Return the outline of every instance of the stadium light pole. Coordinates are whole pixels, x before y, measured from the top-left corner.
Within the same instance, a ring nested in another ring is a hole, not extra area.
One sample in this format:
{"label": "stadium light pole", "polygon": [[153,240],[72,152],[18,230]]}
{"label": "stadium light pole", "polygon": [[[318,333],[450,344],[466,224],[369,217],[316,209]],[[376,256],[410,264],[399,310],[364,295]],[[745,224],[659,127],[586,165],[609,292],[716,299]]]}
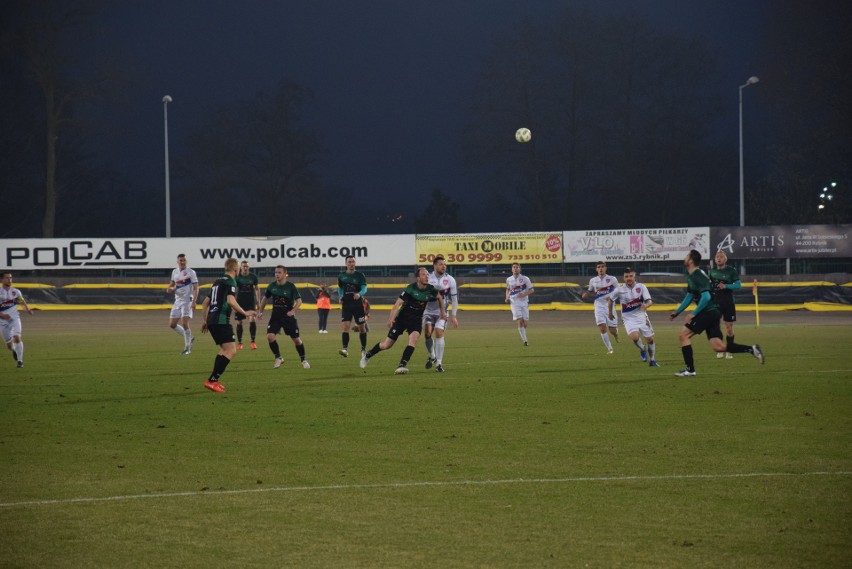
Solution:
{"label": "stadium light pole", "polygon": [[162,98],[164,109],[164,141],[165,163],[165,220],[166,226],[165,233],[167,238],[171,238],[170,200],[170,178],[169,159],[168,128],[167,107],[173,100],[171,96],[167,95]]}
{"label": "stadium light pole", "polygon": [[750,76],[745,84],[739,86],[739,224],[741,227],[745,225],[744,206],[744,178],[743,155],[743,89],[751,85],[758,83],[759,78],[755,76]]}

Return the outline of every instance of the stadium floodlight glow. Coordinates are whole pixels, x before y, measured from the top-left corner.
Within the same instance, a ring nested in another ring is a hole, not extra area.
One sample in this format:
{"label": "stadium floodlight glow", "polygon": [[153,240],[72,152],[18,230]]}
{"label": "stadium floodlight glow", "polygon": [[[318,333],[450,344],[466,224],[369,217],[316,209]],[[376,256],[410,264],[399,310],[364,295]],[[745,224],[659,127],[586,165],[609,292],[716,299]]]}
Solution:
{"label": "stadium floodlight glow", "polygon": [[164,140],[165,162],[165,205],[166,229],[165,227],[166,238],[171,238],[170,202],[170,184],[168,130],[167,105],[173,101],[171,96],[167,95],[162,98],[164,109]]}
{"label": "stadium floodlight glow", "polygon": [[745,84],[739,86],[739,200],[740,204],[739,218],[740,226],[744,226],[745,217],[744,214],[744,184],[743,161],[743,114],[742,93],[744,88],[757,83],[760,79],[755,76],[750,76]]}

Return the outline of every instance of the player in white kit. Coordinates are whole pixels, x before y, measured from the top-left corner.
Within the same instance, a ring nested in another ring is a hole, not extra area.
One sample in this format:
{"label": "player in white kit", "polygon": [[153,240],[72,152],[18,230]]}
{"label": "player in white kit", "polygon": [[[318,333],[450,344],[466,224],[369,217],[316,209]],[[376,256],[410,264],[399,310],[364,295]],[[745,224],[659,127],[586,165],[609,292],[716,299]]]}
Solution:
{"label": "player in white kit", "polygon": [[590,279],[587,291],[582,294],[583,299],[594,296],[595,319],[603,342],[609,354],[613,354],[613,347],[607,332],[618,342],[618,322],[615,313],[611,319],[608,306],[607,297],[615,288],[618,284],[616,279],[606,273],[607,267],[605,261],[599,261],[596,265],[597,276]]}
{"label": "player in white kit", "polygon": [[512,274],[506,281],[507,285],[506,289],[505,302],[510,303],[513,319],[517,322],[518,330],[524,346],[528,346],[528,342],[526,333],[529,317],[529,297],[534,291],[533,285],[529,279],[520,273],[520,264],[514,263],[511,268]]}
{"label": "player in white kit", "polygon": [[12,353],[18,368],[23,368],[24,345],[22,341],[22,327],[17,304],[22,304],[27,313],[33,315],[32,311],[24,299],[19,289],[12,287],[12,274],[4,271],[0,276],[2,280],[2,287],[0,287],[0,333],[7,347]]}
{"label": "player in white kit", "polygon": [[178,254],[177,259],[178,267],[173,270],[167,293],[175,293],[175,300],[170,313],[169,327],[184,338],[185,347],[180,355],[187,355],[191,353],[191,346],[195,339],[190,330],[189,323],[196,305],[198,292],[198,280],[195,271],[188,267],[185,254]]}
{"label": "player in white kit", "polygon": [[[614,304],[621,303],[622,320],[628,335],[640,351],[640,356],[643,362],[647,361],[651,367],[659,367],[655,359],[655,346],[654,331],[647,314],[647,308],[653,304],[650,294],[646,286],[636,281],[636,275],[634,270],[629,267],[624,270],[624,283],[616,288],[606,297],[608,305],[608,318],[615,319]],[[640,333],[647,343],[647,348],[643,343],[640,337]]]}
{"label": "player in white kit", "polygon": [[[433,270],[429,275],[429,284],[433,285],[441,294],[438,300],[428,303],[424,312],[423,323],[426,346],[429,354],[425,367],[429,370],[434,363],[436,372],[445,372],[442,363],[445,344],[444,337],[448,318],[452,328],[458,328],[457,312],[458,306],[458,293],[457,284],[454,277],[446,273],[446,259],[438,254],[433,261]],[[447,319],[440,319],[439,302],[443,302],[447,315]],[[435,338],[434,343],[432,338],[433,330]],[[452,305],[452,311],[448,311],[450,305]]]}

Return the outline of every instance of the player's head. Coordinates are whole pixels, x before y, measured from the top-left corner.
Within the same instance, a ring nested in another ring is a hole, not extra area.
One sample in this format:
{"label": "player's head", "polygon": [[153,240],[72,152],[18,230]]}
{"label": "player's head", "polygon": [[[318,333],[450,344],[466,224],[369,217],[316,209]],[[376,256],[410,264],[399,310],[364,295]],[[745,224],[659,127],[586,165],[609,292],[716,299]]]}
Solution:
{"label": "player's head", "polygon": [[714,259],[717,266],[722,267],[726,266],[728,258],[725,252],[719,249],[715,255]]}
{"label": "player's head", "polygon": [[281,265],[277,265],[274,272],[275,277],[277,281],[282,282],[286,279],[287,275],[287,271],[285,266]]}
{"label": "player's head", "polygon": [[0,273],[0,278],[2,278],[2,283],[4,287],[10,287],[12,282],[12,273],[7,271],[3,271],[5,272]]}
{"label": "player's head", "polygon": [[437,255],[433,261],[432,266],[433,264],[433,269],[437,275],[443,275],[446,271],[446,259],[441,255]]}
{"label": "player's head", "polygon": [[520,267],[519,263],[513,263],[511,267],[512,274],[517,277],[520,273]]}
{"label": "player's head", "polygon": [[239,264],[238,260],[234,258],[230,258],[226,260],[224,267],[226,273],[231,273],[235,274],[238,270]]}
{"label": "player's head", "polygon": [[418,283],[423,285],[428,284],[428,280],[429,274],[428,269],[423,267],[419,267],[416,272],[416,279]]}
{"label": "player's head", "polygon": [[603,261],[597,261],[595,269],[599,276],[603,277],[606,273],[607,269],[607,264]]}
{"label": "player's head", "polygon": [[702,257],[700,252],[694,249],[692,249],[687,255],[684,261],[685,266],[690,267],[690,266],[695,267],[701,266],[700,265]]}
{"label": "player's head", "polygon": [[177,261],[179,268],[183,269],[186,268],[187,263],[185,254],[182,253],[177,255]]}
{"label": "player's head", "polygon": [[623,274],[625,285],[632,286],[635,282],[636,274],[635,270],[631,267],[626,267]]}
{"label": "player's head", "polygon": [[345,262],[346,268],[349,271],[354,271],[356,267],[356,262],[355,257],[350,255],[345,258]]}
{"label": "player's head", "polygon": [[240,273],[245,276],[249,274],[250,270],[250,266],[248,261],[245,260],[241,262],[240,267]]}

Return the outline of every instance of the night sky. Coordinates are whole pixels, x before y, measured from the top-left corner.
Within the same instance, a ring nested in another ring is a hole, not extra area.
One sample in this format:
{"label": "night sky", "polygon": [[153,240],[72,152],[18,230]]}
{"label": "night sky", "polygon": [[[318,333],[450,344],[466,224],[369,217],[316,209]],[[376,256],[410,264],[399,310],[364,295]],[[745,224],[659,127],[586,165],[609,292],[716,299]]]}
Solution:
{"label": "night sky", "polygon": [[[526,19],[541,24],[557,18],[565,10],[566,0],[493,0],[367,1],[313,0],[306,2],[274,0],[227,1],[151,0],[106,2],[100,20],[102,34],[91,44],[125,62],[133,83],[117,97],[80,106],[79,114],[100,129],[91,150],[100,160],[123,173],[137,191],[161,200],[164,183],[163,152],[163,95],[174,97],[169,107],[169,141],[173,170],[185,153],[188,133],[200,124],[212,107],[272,89],[284,77],[310,88],[317,98],[305,108],[305,124],[316,129],[328,150],[317,167],[324,183],[382,205],[374,209],[385,213],[405,204],[407,193],[442,189],[467,208],[473,198],[463,162],[461,129],[474,79],[481,71],[483,58]],[[614,14],[631,9],[664,33],[701,38],[718,60],[716,88],[722,109],[711,131],[717,140],[729,141],[732,173],[730,195],[736,194],[737,88],[753,75],[760,75],[762,26],[774,3],[769,1],[610,0],[587,5],[594,13]],[[760,121],[778,120],[761,110],[762,92],[773,87],[765,77],[747,92],[748,137],[757,136]],[[768,144],[753,142],[749,141],[748,163],[760,170]],[[736,219],[709,219],[705,223],[735,223]],[[513,144],[513,129],[505,132],[507,144]]]}

